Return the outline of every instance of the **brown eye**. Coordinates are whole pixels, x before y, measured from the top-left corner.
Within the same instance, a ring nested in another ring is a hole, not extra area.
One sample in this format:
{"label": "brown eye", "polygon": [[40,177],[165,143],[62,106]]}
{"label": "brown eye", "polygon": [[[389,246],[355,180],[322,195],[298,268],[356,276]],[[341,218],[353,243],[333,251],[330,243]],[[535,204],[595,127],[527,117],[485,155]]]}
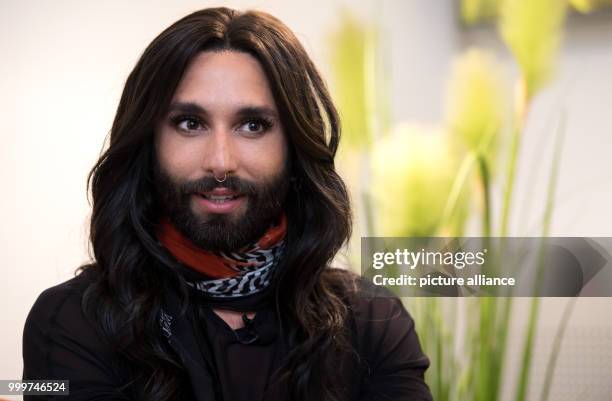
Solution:
{"label": "brown eye", "polygon": [[186,130],[195,130],[199,129],[200,125],[200,123],[194,119],[188,118],[179,123],[179,128]]}
{"label": "brown eye", "polygon": [[272,123],[267,121],[263,119],[252,119],[244,122],[238,130],[251,134],[259,134],[263,133],[267,131],[272,127]]}
{"label": "brown eye", "polygon": [[192,116],[187,116],[182,115],[171,118],[173,125],[178,129],[182,131],[187,132],[195,131],[203,129],[203,125],[200,119]]}
{"label": "brown eye", "polygon": [[258,131],[262,128],[260,123],[256,122],[250,122],[246,124],[249,131],[254,131],[252,132]]}

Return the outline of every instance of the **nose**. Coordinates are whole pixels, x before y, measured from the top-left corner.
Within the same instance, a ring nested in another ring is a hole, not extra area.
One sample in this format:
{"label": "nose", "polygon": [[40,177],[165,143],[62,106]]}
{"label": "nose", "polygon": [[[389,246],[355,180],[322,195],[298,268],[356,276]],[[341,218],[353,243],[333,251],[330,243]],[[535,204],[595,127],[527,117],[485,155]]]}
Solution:
{"label": "nose", "polygon": [[223,129],[217,129],[212,132],[206,144],[206,150],[204,153],[204,168],[207,174],[212,175],[220,179],[227,175],[236,173],[237,163],[234,146],[232,138],[232,134],[229,130]]}

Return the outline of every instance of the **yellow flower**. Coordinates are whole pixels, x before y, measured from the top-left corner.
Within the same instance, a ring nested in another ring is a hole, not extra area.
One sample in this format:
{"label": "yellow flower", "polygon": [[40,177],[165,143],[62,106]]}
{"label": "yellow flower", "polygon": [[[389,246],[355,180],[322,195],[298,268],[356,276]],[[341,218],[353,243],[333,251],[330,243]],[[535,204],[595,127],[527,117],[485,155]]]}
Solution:
{"label": "yellow flower", "polygon": [[330,35],[329,39],[331,58],[330,62],[331,66],[333,97],[338,108],[342,123],[342,145],[352,148],[361,148],[369,146],[372,140],[372,118],[373,118],[371,85],[374,72],[371,68],[376,52],[377,35],[375,29],[361,23],[351,14],[344,9],[338,29]]}
{"label": "yellow flower", "polygon": [[483,21],[495,18],[498,12],[499,0],[461,0],[461,15],[464,22],[469,25]]}
{"label": "yellow flower", "polygon": [[521,69],[526,85],[528,98],[532,97],[543,85],[550,76],[554,61],[560,42],[563,24],[566,16],[567,0],[504,0],[501,7],[500,24],[501,35],[513,53]]}
{"label": "yellow flower", "polygon": [[582,13],[588,13],[592,11],[595,7],[594,1],[592,0],[569,0],[569,3],[577,10]]}
{"label": "yellow flower", "polygon": [[483,153],[492,168],[501,133],[510,120],[509,108],[507,100],[510,94],[503,77],[502,67],[492,55],[486,52],[475,49],[470,49],[459,57],[455,62],[449,85],[447,112],[447,119],[450,131],[471,151],[479,151]]}
{"label": "yellow flower", "polygon": [[440,129],[425,128],[408,124],[403,124],[395,128],[392,133],[376,143],[372,151],[372,176],[371,195],[376,207],[377,234],[381,236],[429,236],[437,234],[439,228],[447,228],[452,224],[454,229],[463,225],[465,215],[459,221],[440,222],[457,170],[457,164],[446,137]]}

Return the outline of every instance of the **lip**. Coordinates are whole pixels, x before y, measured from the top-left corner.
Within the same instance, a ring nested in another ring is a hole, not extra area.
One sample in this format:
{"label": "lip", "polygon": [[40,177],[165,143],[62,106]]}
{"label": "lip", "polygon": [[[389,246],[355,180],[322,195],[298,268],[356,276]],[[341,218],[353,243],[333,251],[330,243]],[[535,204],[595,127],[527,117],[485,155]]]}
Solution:
{"label": "lip", "polygon": [[233,191],[231,189],[224,187],[217,187],[212,190],[213,191],[201,192],[197,193],[201,195],[212,196],[238,196],[242,195],[239,192]]}
{"label": "lip", "polygon": [[[225,214],[235,211],[245,200],[245,196],[224,188],[216,188],[212,191],[203,193],[198,193],[193,195],[198,205],[203,208],[206,213]],[[235,196],[231,199],[215,200],[205,198],[204,195],[209,196],[216,196],[220,197],[227,196]]]}

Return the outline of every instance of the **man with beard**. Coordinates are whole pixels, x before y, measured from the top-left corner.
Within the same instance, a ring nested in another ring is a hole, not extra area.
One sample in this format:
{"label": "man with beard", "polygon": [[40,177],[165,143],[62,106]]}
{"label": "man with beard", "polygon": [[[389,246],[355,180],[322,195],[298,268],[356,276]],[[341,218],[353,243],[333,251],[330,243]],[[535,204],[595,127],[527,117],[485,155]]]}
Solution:
{"label": "man with beard", "polygon": [[29,314],[24,331],[24,379],[70,379],[70,400],[300,400],[431,400],[424,377],[429,361],[420,348],[413,321],[401,302],[385,290],[372,287],[350,272],[329,267],[333,258],[352,231],[347,191],[333,164],[339,137],[339,119],[320,75],[291,31],[279,21],[266,13],[214,8],[191,13],[165,30],[151,43],[128,78],[111,131],[109,146],[90,174],[92,200],[91,241],[95,258],[75,278],[42,292]]}

